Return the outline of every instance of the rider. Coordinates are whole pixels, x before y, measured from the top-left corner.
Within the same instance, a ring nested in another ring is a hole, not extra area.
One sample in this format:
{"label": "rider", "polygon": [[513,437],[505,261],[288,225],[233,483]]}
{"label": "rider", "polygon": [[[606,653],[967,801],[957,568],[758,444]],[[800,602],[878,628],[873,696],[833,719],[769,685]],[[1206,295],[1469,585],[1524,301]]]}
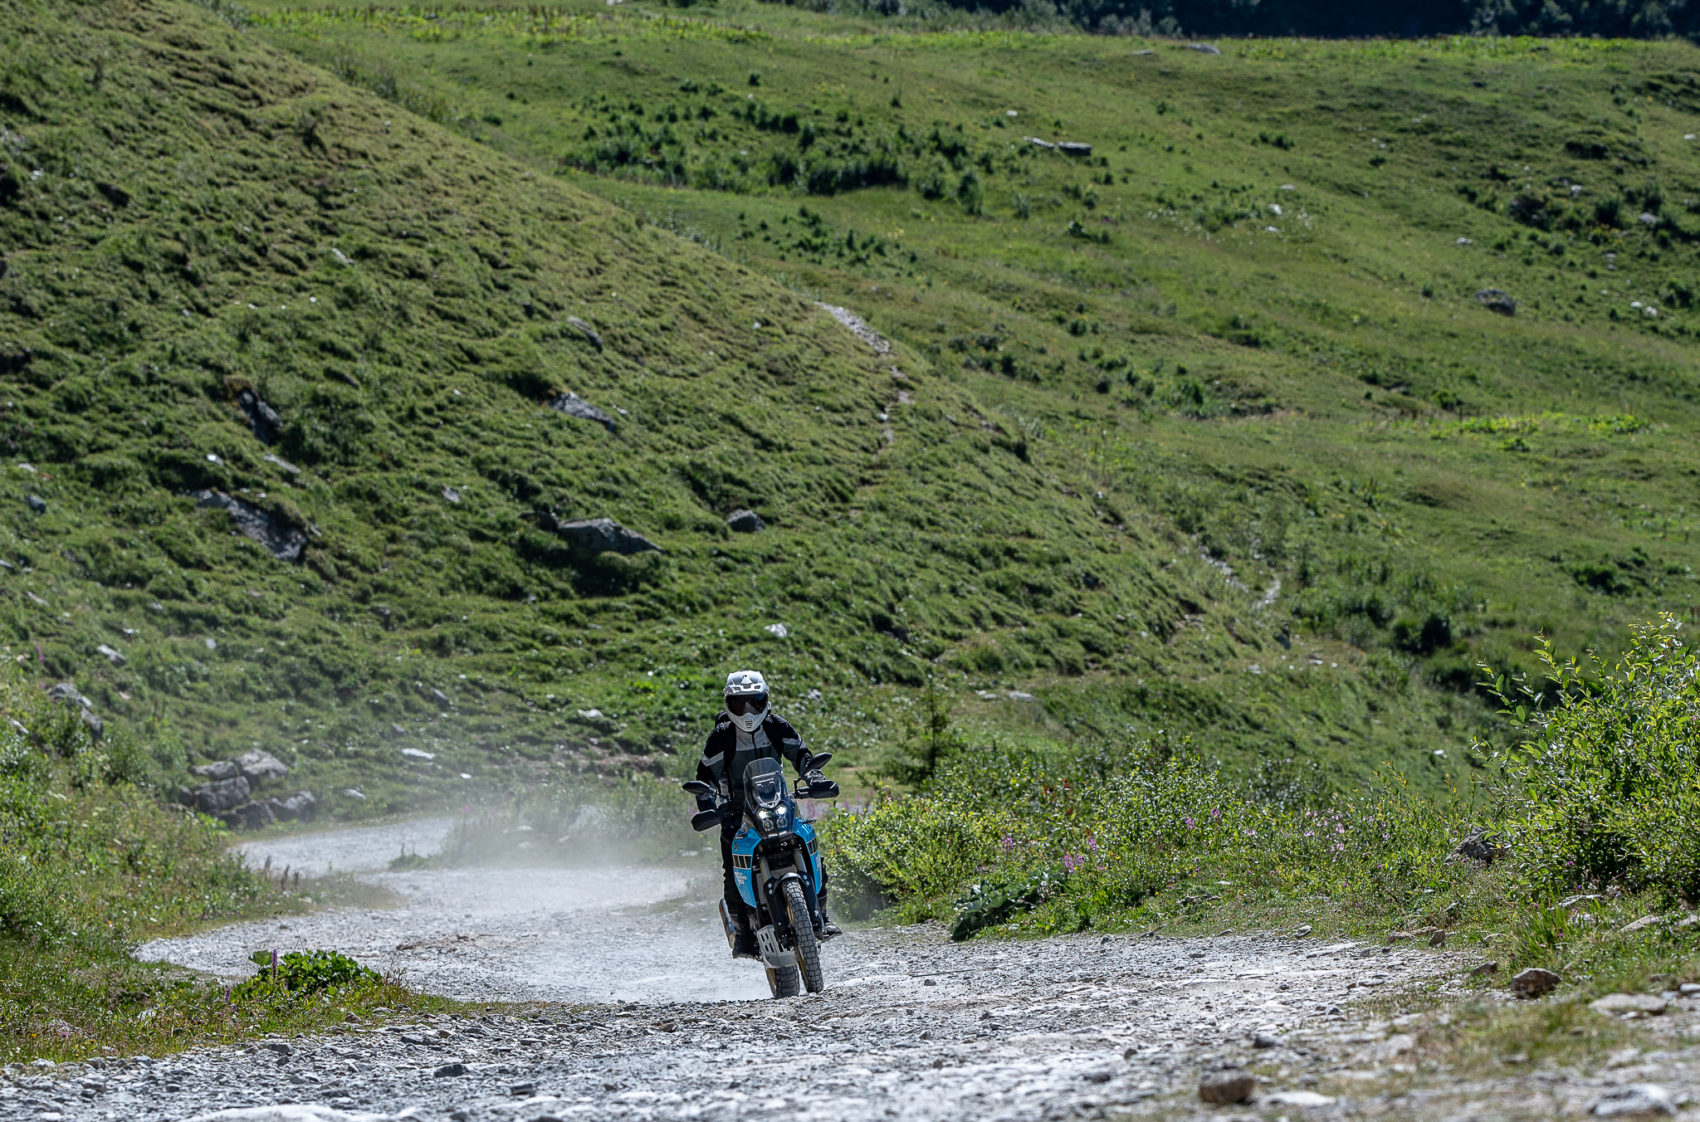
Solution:
{"label": "rider", "polygon": [[[716,789],[723,800],[720,845],[724,875],[724,898],[737,926],[735,956],[756,957],[756,944],[748,911],[734,880],[731,846],[742,820],[741,779],[748,763],[759,758],[786,759],[795,767],[801,782],[821,793],[836,793],[836,785],[827,782],[796,729],[769,708],[770,693],[761,672],[743,669],[729,674],[723,690],[725,706],[708,738],[697,771],[697,779]],[[822,925],[818,935],[826,939],[841,933],[826,913],[826,879],[824,872],[817,896]],[[698,811],[713,811],[716,803],[711,795],[698,795]]]}

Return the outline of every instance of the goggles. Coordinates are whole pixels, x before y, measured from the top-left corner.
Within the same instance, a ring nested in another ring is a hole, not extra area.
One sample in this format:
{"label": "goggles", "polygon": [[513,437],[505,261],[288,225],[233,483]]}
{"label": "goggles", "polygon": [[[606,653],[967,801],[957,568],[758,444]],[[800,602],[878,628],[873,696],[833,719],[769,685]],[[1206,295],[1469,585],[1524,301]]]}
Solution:
{"label": "goggles", "polygon": [[756,714],[765,710],[768,703],[768,694],[754,694],[730,695],[725,700],[727,711],[734,716],[740,716]]}

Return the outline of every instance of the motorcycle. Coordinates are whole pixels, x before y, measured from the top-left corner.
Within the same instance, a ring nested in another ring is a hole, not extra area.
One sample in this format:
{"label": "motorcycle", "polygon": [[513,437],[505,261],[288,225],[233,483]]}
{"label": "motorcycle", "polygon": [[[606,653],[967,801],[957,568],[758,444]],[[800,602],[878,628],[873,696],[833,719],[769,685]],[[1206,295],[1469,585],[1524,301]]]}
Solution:
{"label": "motorcycle", "polygon": [[[825,988],[817,931],[821,922],[818,898],[823,872],[816,833],[811,822],[799,817],[795,798],[837,797],[837,785],[828,781],[820,791],[805,785],[789,790],[777,759],[754,759],[742,775],[742,823],[731,844],[734,880],[754,919],[758,957],[765,967],[771,991],[775,998],[796,996],[802,987],[814,994]],[[716,807],[693,814],[692,827],[701,832],[720,824],[731,807],[711,785],[695,779],[681,784],[692,795],[715,797]],[[728,943],[736,949],[737,922],[723,898],[720,913]],[[812,757],[816,768],[830,760],[830,753]]]}

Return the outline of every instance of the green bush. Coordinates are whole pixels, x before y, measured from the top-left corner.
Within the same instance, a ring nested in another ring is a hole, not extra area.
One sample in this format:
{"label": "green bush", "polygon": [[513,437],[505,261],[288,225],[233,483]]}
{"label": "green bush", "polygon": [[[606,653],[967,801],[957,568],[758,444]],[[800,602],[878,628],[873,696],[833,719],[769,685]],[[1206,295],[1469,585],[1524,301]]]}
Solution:
{"label": "green bush", "polygon": [[307,952],[289,952],[280,957],[276,952],[256,951],[250,959],[258,968],[254,976],[233,990],[233,998],[240,1000],[278,996],[282,994],[307,995],[322,993],[334,994],[381,984],[384,979],[377,972],[338,952],[323,950]]}
{"label": "green bush", "polygon": [[1544,640],[1537,654],[1548,673],[1543,690],[1524,680],[1508,693],[1504,678],[1495,687],[1518,734],[1515,743],[1503,753],[1508,787],[1507,829],[1523,875],[1534,889],[1556,892],[1617,884],[1632,891],[1651,890],[1668,899],[1700,900],[1700,760],[1696,732],[1700,725],[1700,694],[1694,650],[1680,639],[1680,623],[1668,613],[1653,622],[1635,627],[1630,648],[1616,663],[1559,663]]}

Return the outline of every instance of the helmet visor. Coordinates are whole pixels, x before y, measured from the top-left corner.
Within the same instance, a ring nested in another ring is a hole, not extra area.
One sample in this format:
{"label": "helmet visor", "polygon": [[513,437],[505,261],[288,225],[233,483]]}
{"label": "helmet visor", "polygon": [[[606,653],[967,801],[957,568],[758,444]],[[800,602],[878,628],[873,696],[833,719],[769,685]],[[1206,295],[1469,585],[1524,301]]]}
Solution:
{"label": "helmet visor", "polygon": [[768,694],[737,694],[731,695],[726,698],[727,711],[734,716],[741,716],[757,714],[762,712],[766,709],[768,702]]}

